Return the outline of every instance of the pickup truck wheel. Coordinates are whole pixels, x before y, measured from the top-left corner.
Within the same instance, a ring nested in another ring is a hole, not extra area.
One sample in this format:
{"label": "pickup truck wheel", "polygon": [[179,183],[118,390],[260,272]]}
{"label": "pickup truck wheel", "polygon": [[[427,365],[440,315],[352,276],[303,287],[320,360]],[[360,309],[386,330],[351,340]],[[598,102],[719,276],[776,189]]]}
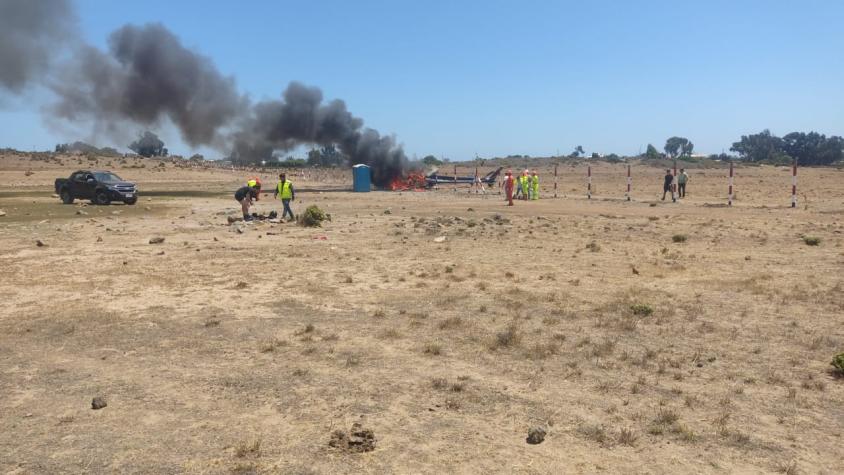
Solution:
{"label": "pickup truck wheel", "polygon": [[67,189],[63,189],[60,193],[60,197],[64,205],[65,204],[73,204],[74,200],[74,199],[71,193]]}
{"label": "pickup truck wheel", "polygon": [[109,205],[110,203],[110,199],[107,194],[106,192],[102,191],[96,193],[94,202],[98,205]]}
{"label": "pickup truck wheel", "polygon": [[124,201],[125,204],[128,205],[135,205],[137,202],[137,197],[133,197]]}

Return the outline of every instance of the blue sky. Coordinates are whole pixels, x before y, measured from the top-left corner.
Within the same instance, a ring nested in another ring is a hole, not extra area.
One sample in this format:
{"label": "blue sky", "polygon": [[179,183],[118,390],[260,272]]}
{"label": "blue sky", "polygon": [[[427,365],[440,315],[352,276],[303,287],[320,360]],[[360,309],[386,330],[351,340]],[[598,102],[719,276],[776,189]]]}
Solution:
{"label": "blue sky", "polygon": [[[440,154],[458,161],[480,156],[516,154],[545,155],[569,152],[578,144],[589,152],[634,154],[651,142],[661,149],[667,137],[678,134],[694,141],[698,152],[719,153],[742,135],[769,128],[775,133],[816,130],[827,134],[844,135],[844,2],[839,0],[799,2],[770,0],[628,1],[324,1],[320,2],[157,0],[136,1],[76,0],[80,27],[87,41],[104,48],[109,32],[127,23],[161,22],[177,34],[186,45],[212,58],[222,72],[236,77],[238,88],[255,99],[276,97],[291,79],[321,87],[327,99],[343,98],[352,112],[383,133],[394,133],[410,155]],[[78,139],[45,125],[38,110],[50,100],[43,91],[32,91],[23,98],[0,98],[0,146],[49,149],[56,143]],[[161,131],[173,152],[190,153],[173,131]]]}

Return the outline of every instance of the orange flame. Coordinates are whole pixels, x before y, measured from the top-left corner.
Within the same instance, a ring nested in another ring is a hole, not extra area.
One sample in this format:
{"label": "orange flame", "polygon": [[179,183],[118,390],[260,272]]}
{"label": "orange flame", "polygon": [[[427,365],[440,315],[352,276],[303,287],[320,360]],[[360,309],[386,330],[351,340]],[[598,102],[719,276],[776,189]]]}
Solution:
{"label": "orange flame", "polygon": [[388,189],[392,191],[424,191],[426,184],[426,180],[424,174],[420,172],[410,172],[407,177],[398,177],[392,180],[388,186]]}

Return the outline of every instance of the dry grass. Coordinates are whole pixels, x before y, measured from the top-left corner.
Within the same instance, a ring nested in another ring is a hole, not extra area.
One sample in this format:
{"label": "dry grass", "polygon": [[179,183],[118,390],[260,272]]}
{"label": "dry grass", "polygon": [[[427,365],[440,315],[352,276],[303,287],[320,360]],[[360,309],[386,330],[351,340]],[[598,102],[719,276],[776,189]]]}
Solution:
{"label": "dry grass", "polygon": [[[198,198],[157,196],[137,208],[64,207],[48,197],[52,180],[70,170],[0,171],[2,261],[5,279],[0,279],[0,359],[5,363],[0,385],[0,472],[77,473],[294,473],[304,467],[316,473],[501,473],[517,467],[536,473],[558,473],[563,466],[586,472],[754,473],[803,471],[837,473],[843,377],[828,363],[843,348],[840,327],[844,282],[836,272],[844,247],[844,173],[829,168],[816,178],[812,210],[778,208],[768,202],[789,175],[773,166],[740,168],[745,198],[732,209],[704,206],[724,191],[722,169],[695,169],[692,192],[681,208],[661,203],[649,208],[651,169],[634,163],[635,201],[572,198],[582,187],[581,166],[564,163],[560,177],[564,198],[504,206],[499,198],[444,191],[425,193],[315,193],[322,185],[297,176],[303,199],[333,214],[320,231],[271,223],[252,223],[240,234],[225,225],[225,214],[239,212],[228,191],[242,181],[242,173],[219,172],[219,182],[196,183],[190,174],[157,173],[142,189],[155,189],[159,180],[173,180],[172,188],[208,186],[209,194]],[[376,433],[377,450],[359,455],[326,449],[331,433],[355,422]],[[595,163],[595,178],[604,190],[623,189],[623,170]],[[552,434],[542,445],[527,447],[522,430],[541,424]],[[39,178],[44,188],[21,199],[3,191]],[[92,396],[104,396],[110,405],[96,412],[89,408]],[[822,236],[820,247],[805,246],[802,236]],[[260,200],[257,212],[271,210],[278,202]],[[152,250],[147,241],[158,234],[167,240]],[[675,232],[689,237],[682,245],[670,242]],[[76,270],[57,279],[55,271],[70,265]],[[35,238],[50,244],[36,249]]]}

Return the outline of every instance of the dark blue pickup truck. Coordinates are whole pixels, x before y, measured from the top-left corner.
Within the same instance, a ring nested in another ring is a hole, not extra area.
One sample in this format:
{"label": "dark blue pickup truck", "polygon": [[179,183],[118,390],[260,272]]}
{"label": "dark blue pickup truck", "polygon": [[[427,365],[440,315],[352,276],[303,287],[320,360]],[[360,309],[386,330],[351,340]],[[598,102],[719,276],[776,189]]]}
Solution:
{"label": "dark blue pickup truck", "polygon": [[82,170],[74,172],[68,179],[59,178],[55,182],[55,189],[64,204],[72,204],[75,199],[82,199],[91,200],[94,204],[107,205],[114,201],[121,201],[128,205],[133,205],[137,202],[138,190],[135,183],[125,181],[112,172],[96,170]]}

